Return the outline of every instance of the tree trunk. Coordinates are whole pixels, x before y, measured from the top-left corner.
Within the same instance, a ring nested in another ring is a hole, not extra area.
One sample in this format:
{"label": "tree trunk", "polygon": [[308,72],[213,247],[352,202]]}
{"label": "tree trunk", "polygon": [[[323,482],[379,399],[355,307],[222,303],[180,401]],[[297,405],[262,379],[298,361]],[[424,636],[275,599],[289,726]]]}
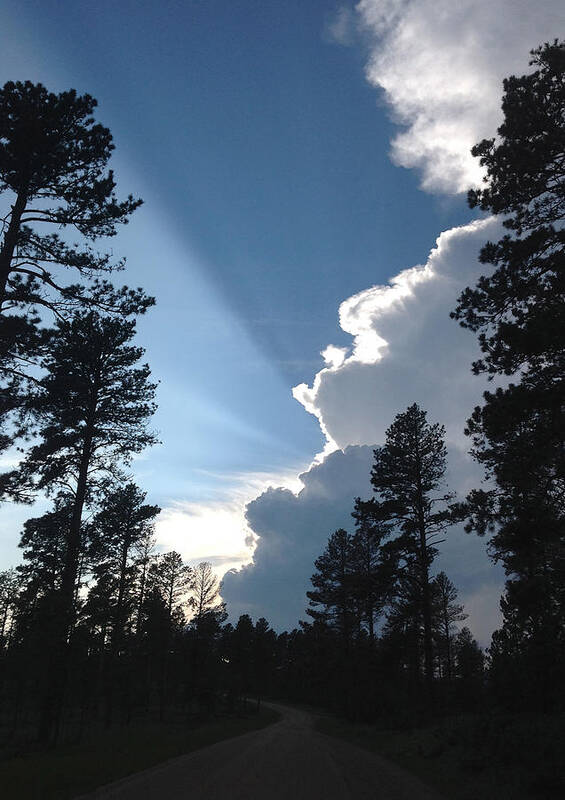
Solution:
{"label": "tree trunk", "polygon": [[7,281],[11,272],[12,262],[19,235],[21,219],[27,204],[27,189],[22,189],[18,194],[15,202],[13,206],[9,225],[0,252],[0,310],[5,299]]}
{"label": "tree trunk", "polygon": [[126,581],[127,561],[131,542],[130,519],[129,511],[126,526],[125,538],[122,547],[120,562],[120,570],[118,592],[114,622],[112,641],[112,650],[114,656],[119,649],[123,635],[125,624],[123,617],[123,609],[126,586]]}
{"label": "tree trunk", "polygon": [[367,539],[367,556],[366,561],[367,591],[368,598],[367,607],[367,612],[369,633],[369,637],[371,649],[373,648],[375,639],[374,630],[374,624],[375,608],[373,588],[374,584],[374,576],[372,570],[372,543],[368,536]]}
{"label": "tree trunk", "polygon": [[131,542],[130,517],[128,512],[125,535],[120,555],[118,594],[111,635],[110,648],[107,671],[106,704],[106,714],[105,723],[108,728],[111,724],[114,713],[114,702],[117,692],[119,672],[118,657],[123,644],[125,623],[123,610],[126,587],[126,581],[127,561]]}
{"label": "tree trunk", "polygon": [[9,608],[9,604],[10,603],[6,602],[3,613],[2,618],[2,622],[0,628],[0,640],[3,641],[7,624],[7,620]]}
{"label": "tree trunk", "polygon": [[444,620],[444,629],[446,644],[446,656],[447,678],[448,682],[451,682],[452,676],[452,668],[451,645],[451,641],[449,620],[447,614],[447,609],[445,609]]}
{"label": "tree trunk", "polygon": [[434,676],[433,657],[433,644],[432,621],[431,601],[428,570],[426,562],[425,540],[425,532],[420,534],[420,546],[422,549],[421,557],[422,605],[424,628],[424,662],[426,686],[430,703],[433,699],[433,680]]}
{"label": "tree trunk", "polygon": [[[422,608],[424,627],[424,661],[425,677],[428,699],[431,706],[433,702],[433,680],[434,676],[433,661],[433,643],[431,597],[429,582],[429,571],[427,561],[427,543],[424,494],[422,483],[422,467],[421,456],[418,443],[416,444],[417,486],[417,517],[419,540],[420,567],[422,590]],[[417,429],[417,441],[421,433]]]}
{"label": "tree trunk", "polygon": [[141,625],[143,606],[145,595],[145,588],[148,565],[148,560],[146,556],[144,556],[140,585],[137,607],[137,612],[136,635],[139,638],[141,634]]}
{"label": "tree trunk", "polygon": [[45,743],[56,740],[59,734],[62,711],[68,679],[69,657],[69,638],[74,621],[75,607],[75,588],[78,571],[82,516],[86,496],[94,426],[92,420],[86,429],[79,470],[72,517],[67,536],[67,549],[58,600],[56,604],[53,622],[53,635],[49,674],[47,678],[47,685],[40,716],[38,736],[40,742]]}

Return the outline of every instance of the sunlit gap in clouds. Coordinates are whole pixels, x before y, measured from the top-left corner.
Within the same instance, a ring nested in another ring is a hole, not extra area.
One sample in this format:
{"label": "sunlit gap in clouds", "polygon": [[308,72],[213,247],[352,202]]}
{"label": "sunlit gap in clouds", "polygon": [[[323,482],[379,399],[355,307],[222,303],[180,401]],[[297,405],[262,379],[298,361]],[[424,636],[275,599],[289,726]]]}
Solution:
{"label": "sunlit gap in clouds", "polygon": [[193,565],[203,561],[209,561],[220,579],[228,570],[237,569],[251,562],[258,538],[248,525],[245,515],[246,505],[270,487],[285,488],[297,495],[304,486],[294,470],[273,475],[262,473],[244,473],[231,475],[207,476],[212,479],[220,477],[224,484],[219,498],[202,503],[183,501],[176,501],[162,511],[156,526],[156,536],[158,548],[164,551],[174,549],[181,553],[185,561]]}

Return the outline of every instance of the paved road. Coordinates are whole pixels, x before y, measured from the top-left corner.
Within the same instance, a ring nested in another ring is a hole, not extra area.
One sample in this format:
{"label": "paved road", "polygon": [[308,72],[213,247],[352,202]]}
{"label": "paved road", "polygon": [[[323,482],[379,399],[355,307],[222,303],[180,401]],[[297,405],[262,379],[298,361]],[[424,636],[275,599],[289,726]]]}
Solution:
{"label": "paved road", "polygon": [[311,716],[305,712],[281,706],[273,706],[283,715],[280,721],[264,729],[227,740],[170,761],[100,789],[80,800],[197,800],[442,800],[439,796],[412,776],[381,758],[346,742],[314,731]]}

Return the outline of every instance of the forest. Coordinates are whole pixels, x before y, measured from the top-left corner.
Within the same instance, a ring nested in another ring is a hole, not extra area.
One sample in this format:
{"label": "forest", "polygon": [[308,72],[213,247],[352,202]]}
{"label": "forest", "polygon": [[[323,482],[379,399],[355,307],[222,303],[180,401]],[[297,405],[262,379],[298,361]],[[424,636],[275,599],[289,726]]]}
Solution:
{"label": "forest", "polygon": [[[2,501],[30,505],[39,497],[51,499],[50,511],[27,519],[20,536],[21,563],[0,573],[0,746],[10,755],[20,747],[52,748],[85,735],[90,730],[132,726],[141,718],[180,719],[193,726],[214,715],[236,715],[267,698],[319,707],[353,723],[377,723],[391,727],[418,725],[456,713],[557,714],[565,712],[565,269],[565,42],[556,41],[533,50],[530,72],[504,80],[503,123],[493,136],[472,148],[486,175],[483,188],[468,191],[469,207],[502,217],[505,235],[476,254],[485,271],[476,285],[463,289],[456,308],[444,311],[477,338],[482,356],[468,369],[493,381],[480,406],[469,408],[465,432],[473,459],[483,468],[484,482],[465,497],[455,497],[445,482],[448,455],[442,421],[415,403],[390,420],[385,441],[375,447],[371,477],[373,496],[351,498],[352,529],[329,531],[327,545],[315,563],[303,619],[292,632],[275,632],[266,619],[245,614],[231,623],[211,564],[187,565],[179,553],[157,548],[153,528],[161,510],[131,478],[132,460],[159,439],[151,427],[157,384],[136,340],[136,318],[151,311],[155,298],[115,281],[124,263],[97,247],[115,236],[143,201],[130,195],[120,200],[109,161],[114,147],[110,131],[95,121],[96,99],[70,90],[56,95],[32,82],[8,82],[0,91],[0,190],[3,196],[0,293],[1,451],[20,454],[18,463],[0,476]],[[456,524],[484,540],[490,558],[504,568],[507,582],[500,603],[503,621],[486,652],[476,642],[456,586],[435,562],[444,541]]]}

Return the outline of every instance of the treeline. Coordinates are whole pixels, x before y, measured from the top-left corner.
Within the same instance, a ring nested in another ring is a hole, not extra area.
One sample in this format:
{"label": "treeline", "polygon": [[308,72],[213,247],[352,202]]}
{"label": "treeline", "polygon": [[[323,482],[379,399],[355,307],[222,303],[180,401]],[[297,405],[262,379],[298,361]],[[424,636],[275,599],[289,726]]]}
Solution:
{"label": "treeline", "polygon": [[[145,492],[132,481],[127,469],[135,456],[159,441],[148,425],[155,410],[155,384],[135,338],[136,319],[155,303],[141,288],[118,287],[109,277],[125,265],[94,249],[98,241],[113,237],[142,202],[131,196],[119,201],[108,162],[114,147],[110,131],[94,120],[95,99],[75,92],[50,93],[40,84],[8,82],[0,91],[0,186],[9,209],[4,219],[0,252],[0,351],[2,432],[0,446],[14,466],[0,477],[1,499],[31,504],[38,495],[52,499],[51,509],[26,521],[21,536],[22,564],[0,574],[0,737],[4,743],[32,737],[45,744],[57,741],[65,730],[74,737],[89,726],[129,721],[136,713],[155,714],[162,719],[173,712],[195,717],[215,707],[218,674],[231,660],[218,655],[226,614],[218,593],[218,581],[207,562],[191,569],[176,552],[156,553],[153,532],[159,508],[146,502]],[[232,710],[239,703],[233,692],[224,702]]]}
{"label": "treeline", "polygon": [[[218,580],[206,561],[191,569],[175,551],[155,555],[149,531],[120,517],[115,520],[125,527],[115,528],[103,550],[93,550],[94,560],[88,563],[86,553],[83,559],[83,581],[77,585],[72,630],[66,643],[65,662],[60,651],[53,651],[53,630],[63,562],[57,550],[57,536],[43,541],[42,553],[24,551],[25,564],[0,574],[0,607],[3,621],[0,684],[3,711],[2,734],[9,741],[15,736],[43,738],[45,702],[52,702],[52,671],[66,667],[64,692],[56,698],[58,704],[50,708],[49,740],[56,740],[61,733],[74,738],[95,725],[127,724],[140,715],[162,720],[173,714],[191,719],[210,712],[214,707],[216,663],[209,650],[227,616],[218,596]],[[22,539],[27,540],[27,533],[45,522],[44,518],[29,520]],[[134,493],[137,488],[129,484],[122,494]],[[107,535],[109,528],[97,530]]]}
{"label": "treeline", "polygon": [[[484,188],[469,193],[470,205],[502,216],[508,234],[481,249],[480,261],[491,266],[490,274],[462,293],[452,316],[478,336],[482,354],[473,372],[503,379],[503,386],[487,393],[466,424],[474,458],[485,467],[485,487],[458,501],[445,487],[446,453],[443,428],[415,404],[396,416],[376,454],[371,476],[374,497],[354,500],[354,532],[335,531],[316,563],[308,598],[310,620],[291,633],[275,634],[263,618],[255,623],[246,615],[229,625],[210,565],[189,568],[177,553],[155,553],[152,528],[159,512],[127,473],[133,458],[158,440],[150,425],[156,387],[135,336],[135,320],[155,302],[140,289],[118,288],[108,275],[124,265],[95,249],[97,242],[113,236],[142,202],[131,196],[119,201],[108,164],[113,148],[111,133],[92,118],[97,102],[72,91],[54,95],[38,84],[8,82],[0,92],[0,186],[6,206],[0,251],[1,448],[13,466],[0,477],[2,498],[26,504],[41,494],[52,500],[50,511],[27,520],[21,538],[23,564],[0,574],[0,732],[8,739],[35,735],[45,744],[88,725],[126,722],[140,714],[199,716],[221,710],[235,712],[248,694],[319,703],[356,719],[424,715],[483,704],[542,711],[563,709],[565,673],[565,393],[564,388],[565,44],[556,42],[533,51],[534,72],[505,80],[504,121],[496,139],[482,141],[473,151],[487,171]],[[433,565],[450,527],[457,523],[489,538],[489,555],[504,567],[508,579],[502,601],[503,622],[485,658],[469,630],[453,583]]]}
{"label": "treeline", "polygon": [[468,628],[458,629],[467,616],[458,600],[456,588],[443,571],[433,575],[433,564],[450,526],[460,520],[461,511],[445,488],[446,454],[443,426],[427,423],[426,413],[415,404],[397,416],[387,432],[385,444],[376,450],[371,479],[376,496],[368,500],[356,499],[353,514],[356,529],[353,535],[340,528],[330,536],[326,549],[316,561],[307,611],[313,623],[302,623],[304,636],[323,649],[325,666],[320,665],[316,690],[317,700],[354,719],[373,719],[381,716],[415,718],[450,709],[475,707],[483,691],[484,655]]}

